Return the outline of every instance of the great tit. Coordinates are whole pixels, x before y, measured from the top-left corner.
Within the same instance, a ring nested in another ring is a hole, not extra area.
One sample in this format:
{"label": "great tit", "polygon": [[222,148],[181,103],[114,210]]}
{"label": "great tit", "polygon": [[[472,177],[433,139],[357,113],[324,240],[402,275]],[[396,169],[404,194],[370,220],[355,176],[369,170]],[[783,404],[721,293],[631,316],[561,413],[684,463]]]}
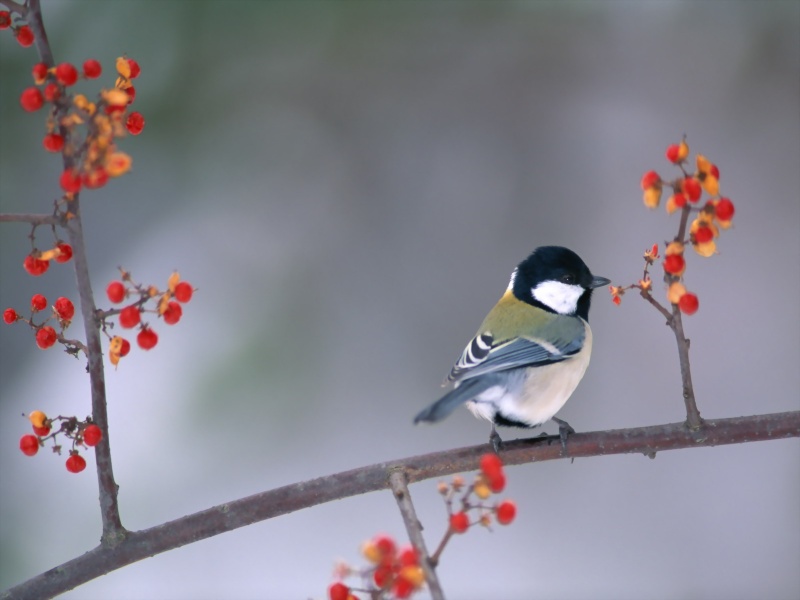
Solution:
{"label": "great tit", "polygon": [[574,431],[566,422],[554,417],[574,391],[588,367],[592,345],[592,335],[588,320],[592,290],[610,283],[609,279],[593,275],[580,257],[566,247],[544,246],[536,249],[513,270],[506,291],[484,320],[474,338],[469,342],[442,385],[454,383],[454,389],[418,414],[414,423],[441,421],[463,403],[475,416],[492,422],[490,441],[497,451],[501,443],[495,425],[533,428],[551,419],[558,422],[562,445],[566,443],[566,436]]}

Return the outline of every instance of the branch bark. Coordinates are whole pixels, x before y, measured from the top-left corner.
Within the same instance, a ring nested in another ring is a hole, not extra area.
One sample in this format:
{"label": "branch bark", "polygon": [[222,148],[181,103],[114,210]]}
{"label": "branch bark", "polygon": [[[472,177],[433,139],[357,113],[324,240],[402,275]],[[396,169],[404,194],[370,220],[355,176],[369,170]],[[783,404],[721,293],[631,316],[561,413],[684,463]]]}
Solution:
{"label": "branch bark", "polygon": [[[492,450],[488,443],[375,464],[271,490],[210,508],[142,531],[131,532],[115,546],[103,545],[35,577],[0,594],[2,600],[52,597],[131,563],[207,538],[261,521],[320,504],[364,493],[388,488],[391,472],[402,471],[409,483],[477,469],[480,456]],[[522,439],[503,443],[501,456],[506,466],[550,460],[632,453],[652,456],[661,451],[793,438],[800,437],[800,411],[789,412],[724,419],[704,420],[700,429],[692,429],[683,422],[645,427],[572,434],[569,438],[566,452],[549,438]]]}

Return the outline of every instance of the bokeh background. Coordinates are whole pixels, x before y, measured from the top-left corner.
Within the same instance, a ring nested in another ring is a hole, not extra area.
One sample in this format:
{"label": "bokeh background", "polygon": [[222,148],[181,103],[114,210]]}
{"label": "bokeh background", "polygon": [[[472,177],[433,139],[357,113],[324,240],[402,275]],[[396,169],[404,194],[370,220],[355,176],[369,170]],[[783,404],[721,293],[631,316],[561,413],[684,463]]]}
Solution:
{"label": "bokeh background", "polygon": [[[562,244],[579,252],[594,272],[626,284],[640,277],[642,250],[675,234],[677,219],[642,207],[638,178],[648,168],[671,173],[662,151],[686,133],[693,152],[703,152],[720,166],[722,190],[736,202],[735,228],[725,233],[712,260],[689,255],[688,286],[700,296],[701,310],[687,321],[698,401],[704,417],[722,417],[800,409],[800,234],[800,2],[473,2],[163,2],[42,1],[56,60],[101,59],[110,85],[114,58],[124,52],[142,64],[136,104],[148,119],[144,133],[121,144],[134,158],[134,173],[84,196],[84,217],[94,285],[99,297],[121,264],[139,281],[163,285],[174,267],[199,290],[176,327],[157,324],[160,344],[148,354],[137,349],[107,376],[112,450],[124,525],[136,530],[258,491],[370,463],[485,441],[489,428],[463,410],[435,427],[412,427],[411,417],[440,393],[439,383],[502,290],[514,265],[539,244]],[[792,440],[643,456],[620,456],[511,467],[507,494],[519,503],[518,521],[491,534],[477,530],[451,541],[439,571],[449,598],[790,599],[800,594],[800,442]],[[359,564],[358,544],[379,531],[405,537],[394,500],[388,492],[348,499],[265,522],[139,562],[67,593],[73,599],[323,598],[337,558]],[[5,588],[93,548],[101,535],[93,463],[77,477],[46,452],[27,459],[16,447],[30,410],[84,416],[90,409],[84,365],[55,350],[39,351],[26,328],[3,326],[0,336],[0,587]],[[600,289],[591,313],[596,349],[588,375],[560,415],[582,431],[678,422],[684,414],[674,342],[658,313],[632,294],[617,308]],[[0,212],[47,212],[58,193],[59,158],[43,152],[44,113],[24,114],[17,101],[37,56],[0,31]],[[57,265],[33,280],[21,269],[29,228],[5,224],[0,229],[0,307],[25,307],[33,293],[76,296],[70,267]],[[445,528],[444,509],[432,481],[411,488],[431,546]]]}

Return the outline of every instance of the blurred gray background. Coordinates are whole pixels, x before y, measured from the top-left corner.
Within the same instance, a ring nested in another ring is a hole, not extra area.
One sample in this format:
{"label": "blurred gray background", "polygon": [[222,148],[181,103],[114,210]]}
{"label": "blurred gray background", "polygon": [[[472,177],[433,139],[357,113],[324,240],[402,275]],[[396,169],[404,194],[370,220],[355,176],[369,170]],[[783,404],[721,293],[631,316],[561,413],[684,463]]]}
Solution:
{"label": "blurred gray background", "polygon": [[[641,251],[674,235],[678,220],[643,208],[638,178],[651,167],[670,175],[663,149],[686,132],[692,151],[705,153],[720,166],[722,191],[736,202],[735,228],[723,234],[715,258],[688,257],[687,286],[700,296],[700,312],[687,320],[699,407],[710,418],[800,409],[799,241],[800,211],[800,2],[160,2],[44,1],[45,20],[57,60],[101,59],[110,86],[115,56],[126,53],[141,63],[136,106],[148,119],[143,135],[121,142],[134,161],[133,173],[83,197],[85,228],[97,296],[122,264],[140,281],[163,285],[174,267],[199,290],[176,327],[156,324],[160,344],[148,354],[137,349],[107,376],[112,448],[124,525],[136,530],[258,491],[387,459],[485,442],[489,428],[464,410],[434,427],[412,427],[411,417],[440,394],[439,383],[507,282],[514,265],[539,244],[562,244],[579,252],[594,272],[628,284],[641,276]],[[440,575],[449,598],[787,599],[800,597],[800,442],[792,440],[642,456],[619,456],[511,467],[507,492],[519,505],[518,521],[491,534],[478,529],[452,541],[443,558]],[[341,501],[272,520],[140,562],[78,588],[65,597],[84,599],[323,598],[337,558],[360,564],[359,544],[379,531],[405,538],[394,500],[387,491]],[[0,589],[89,550],[101,536],[94,463],[77,477],[46,451],[27,459],[16,447],[30,410],[85,416],[90,410],[84,365],[55,350],[40,352],[25,327],[0,327],[0,473]],[[600,289],[591,313],[596,349],[588,375],[560,415],[581,431],[677,422],[684,416],[675,344],[658,313],[632,294],[617,308]],[[48,212],[58,191],[59,158],[41,150],[45,114],[22,112],[17,101],[37,57],[0,31],[0,211]],[[0,229],[0,307],[26,307],[32,294],[76,296],[71,269],[59,264],[38,280],[23,273],[28,227],[4,224]],[[411,488],[431,546],[445,530],[444,510],[433,480]]]}

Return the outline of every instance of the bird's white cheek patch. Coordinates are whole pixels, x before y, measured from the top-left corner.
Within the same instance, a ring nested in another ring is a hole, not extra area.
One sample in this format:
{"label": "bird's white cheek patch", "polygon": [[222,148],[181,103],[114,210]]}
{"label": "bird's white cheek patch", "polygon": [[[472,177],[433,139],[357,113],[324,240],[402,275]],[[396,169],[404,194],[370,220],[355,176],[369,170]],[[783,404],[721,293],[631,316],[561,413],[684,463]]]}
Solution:
{"label": "bird's white cheek patch", "polygon": [[585,290],[580,285],[572,285],[554,281],[546,281],[539,284],[531,290],[532,296],[540,302],[560,314],[574,314],[577,308],[577,302]]}

